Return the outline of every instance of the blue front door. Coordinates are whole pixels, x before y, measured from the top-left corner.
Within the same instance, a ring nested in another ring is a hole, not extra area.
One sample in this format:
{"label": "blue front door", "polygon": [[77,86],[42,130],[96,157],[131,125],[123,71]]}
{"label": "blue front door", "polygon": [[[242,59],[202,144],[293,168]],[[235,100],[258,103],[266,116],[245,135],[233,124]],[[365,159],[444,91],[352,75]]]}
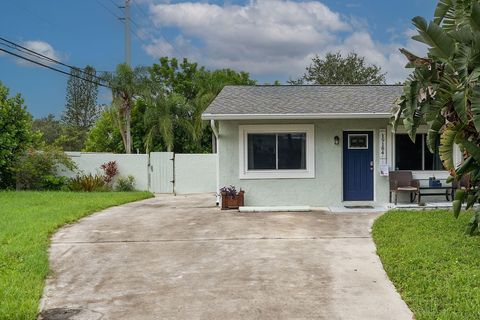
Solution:
{"label": "blue front door", "polygon": [[373,201],[373,174],[374,170],[373,165],[373,132],[369,131],[349,131],[343,133],[343,201]]}

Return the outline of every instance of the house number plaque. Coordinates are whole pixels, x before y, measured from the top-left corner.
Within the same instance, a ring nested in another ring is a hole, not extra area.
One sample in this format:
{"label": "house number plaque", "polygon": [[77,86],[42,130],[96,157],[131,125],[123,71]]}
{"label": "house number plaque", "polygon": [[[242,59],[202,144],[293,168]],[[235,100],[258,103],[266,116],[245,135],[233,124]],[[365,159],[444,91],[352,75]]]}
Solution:
{"label": "house number plaque", "polygon": [[388,176],[388,172],[387,157],[387,140],[386,142],[387,137],[386,133],[386,129],[379,129],[379,153],[380,171],[380,175],[384,176]]}

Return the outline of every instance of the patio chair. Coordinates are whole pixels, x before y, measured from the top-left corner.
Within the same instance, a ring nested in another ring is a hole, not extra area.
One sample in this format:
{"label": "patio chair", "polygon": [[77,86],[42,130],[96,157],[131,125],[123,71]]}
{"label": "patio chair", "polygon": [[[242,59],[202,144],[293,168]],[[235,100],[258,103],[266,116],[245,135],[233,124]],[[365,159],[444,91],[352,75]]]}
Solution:
{"label": "patio chair", "polygon": [[[404,171],[389,171],[389,178],[390,190],[389,199],[392,203],[392,193],[395,193],[395,197],[394,201],[395,205],[397,204],[398,194],[400,192],[404,192],[404,193],[408,192],[410,195],[411,202],[413,202],[413,199],[417,198],[417,204],[420,200],[420,184],[418,180],[414,180],[413,176],[411,171]],[[416,195],[412,198],[412,194]]]}
{"label": "patio chair", "polygon": [[452,187],[454,190],[459,189],[468,189],[471,187],[470,182],[470,178],[469,174],[464,174],[460,180],[453,180],[452,185]]}

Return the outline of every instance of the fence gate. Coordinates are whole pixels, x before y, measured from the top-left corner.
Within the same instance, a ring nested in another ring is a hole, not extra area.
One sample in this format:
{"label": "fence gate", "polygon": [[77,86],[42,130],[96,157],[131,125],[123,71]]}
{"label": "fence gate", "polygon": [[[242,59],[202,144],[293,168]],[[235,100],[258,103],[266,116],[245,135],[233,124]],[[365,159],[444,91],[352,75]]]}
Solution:
{"label": "fence gate", "polygon": [[150,163],[149,170],[150,184],[150,191],[156,193],[174,193],[174,152],[150,152]]}

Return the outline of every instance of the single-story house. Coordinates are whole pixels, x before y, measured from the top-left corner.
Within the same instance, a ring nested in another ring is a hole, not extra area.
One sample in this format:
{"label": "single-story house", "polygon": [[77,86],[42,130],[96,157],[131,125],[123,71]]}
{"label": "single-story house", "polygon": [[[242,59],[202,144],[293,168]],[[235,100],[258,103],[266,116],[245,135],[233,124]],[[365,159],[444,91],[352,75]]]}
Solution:
{"label": "single-story house", "polygon": [[260,85],[256,86],[226,86],[203,113],[203,119],[210,120],[216,139],[216,150],[218,154],[217,187],[233,185],[246,191],[245,206],[296,206],[383,205],[389,202],[388,170],[413,170],[415,178],[428,181],[428,177],[434,176],[445,179],[448,175],[443,169],[438,153],[430,154],[425,143],[426,128],[420,128],[414,144],[401,127],[393,134],[389,122],[391,106],[403,91],[400,85],[332,85],[278,86]]}

